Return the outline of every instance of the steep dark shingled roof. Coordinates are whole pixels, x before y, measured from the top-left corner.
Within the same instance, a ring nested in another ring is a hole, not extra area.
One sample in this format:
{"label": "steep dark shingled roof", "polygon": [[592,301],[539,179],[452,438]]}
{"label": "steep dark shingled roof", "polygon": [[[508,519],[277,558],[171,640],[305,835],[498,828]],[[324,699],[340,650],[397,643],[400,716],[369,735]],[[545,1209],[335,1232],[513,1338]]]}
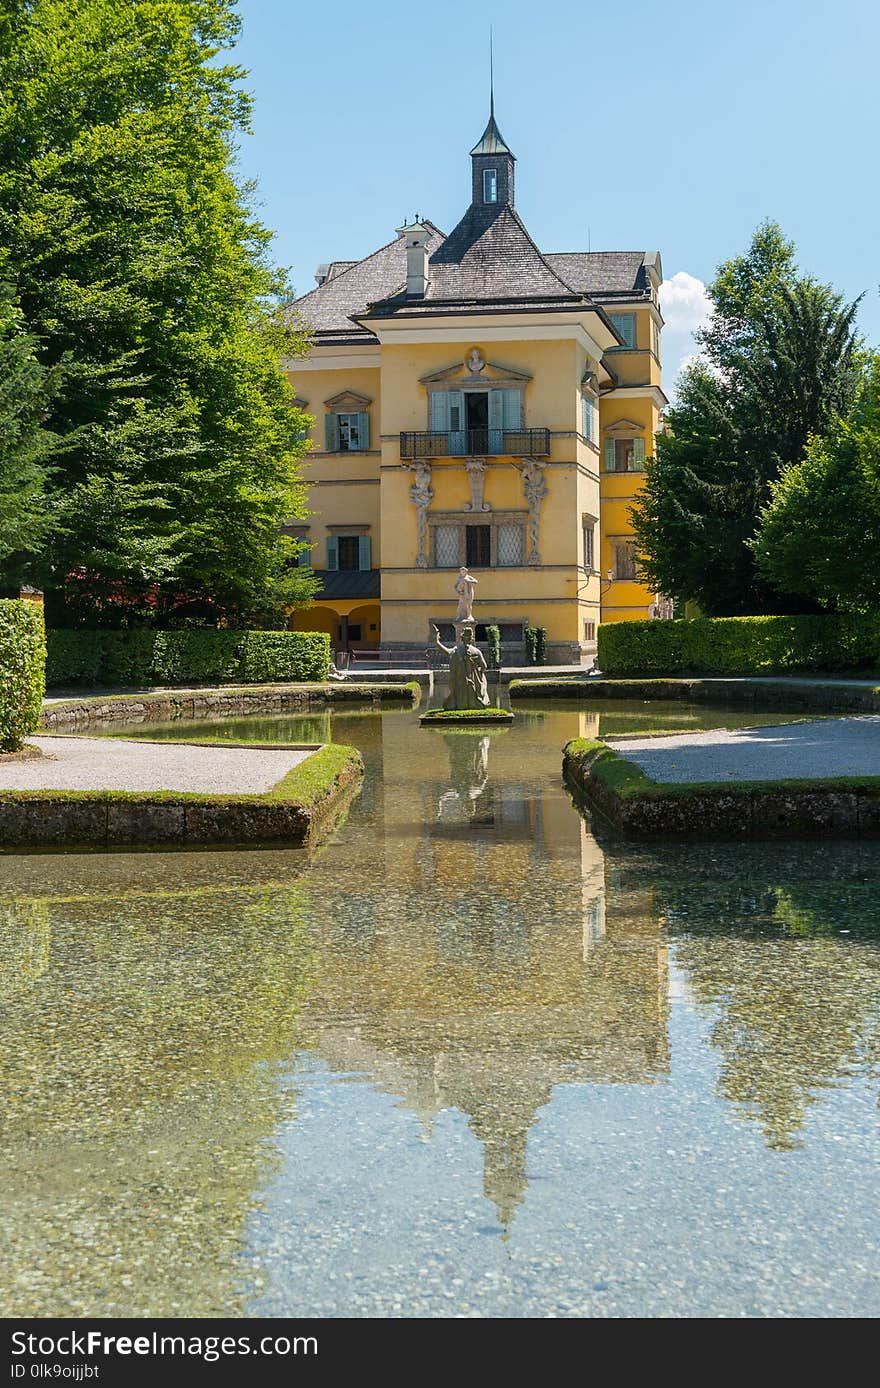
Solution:
{"label": "steep dark shingled roof", "polygon": [[[363,313],[369,303],[387,296],[406,285],[406,246],[404,237],[397,237],[377,251],[336,274],[332,278],[295,301],[291,308],[306,320],[318,338],[359,337],[363,340],[372,340],[372,335],[352,321],[352,317]],[[433,250],[443,241],[443,233],[430,222],[424,222],[431,230],[428,247]]]}
{"label": "steep dark shingled roof", "polygon": [[531,238],[514,208],[507,203],[497,206],[471,206],[457,226],[429,259],[428,273],[429,285],[427,297],[432,300],[479,300],[483,299],[572,297],[572,289],[552,270]]}
{"label": "steep dark shingled roof", "polygon": [[533,242],[517,213],[509,204],[490,205],[472,205],[456,227],[430,257],[428,267],[428,287],[424,300],[407,300],[404,291],[374,304],[371,315],[388,316],[402,309],[429,312],[450,304],[480,304],[518,301],[564,303],[576,303],[583,297],[556,274]]}
{"label": "steep dark shingled roof", "polygon": [[604,293],[643,293],[650,288],[644,265],[645,251],[604,251],[600,252],[546,253],[545,258],[554,271],[574,289],[581,293],[600,295]]}
{"label": "steep dark shingled roof", "polygon": [[368,327],[355,322],[352,318],[387,317],[399,312],[427,317],[453,305],[478,310],[491,304],[494,311],[514,310],[526,303],[531,309],[558,308],[579,302],[586,296],[599,300],[648,294],[649,284],[642,251],[541,254],[512,205],[471,206],[447,238],[430,221],[428,290],[424,299],[406,299],[406,238],[398,237],[366,258],[351,264],[294,303],[293,309],[308,321],[319,342],[374,341]]}

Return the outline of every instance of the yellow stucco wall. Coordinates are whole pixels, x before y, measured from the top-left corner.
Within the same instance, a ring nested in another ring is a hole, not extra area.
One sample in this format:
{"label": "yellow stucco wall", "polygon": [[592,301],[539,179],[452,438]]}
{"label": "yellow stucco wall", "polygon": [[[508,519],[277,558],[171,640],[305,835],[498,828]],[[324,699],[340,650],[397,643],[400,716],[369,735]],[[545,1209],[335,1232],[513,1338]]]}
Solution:
{"label": "yellow stucco wall", "polygon": [[[639,582],[613,579],[609,584],[608,577],[614,570],[614,543],[632,536],[632,525],[628,510],[642,489],[643,475],[639,472],[604,472],[604,458],[601,479],[601,550],[600,567],[603,578],[602,621],[612,621],[647,618],[654,596],[648,586]],[[645,442],[645,454],[652,457],[655,433],[659,425],[659,410],[650,393],[637,396],[612,394],[603,397],[600,407],[600,421],[603,443],[609,431],[624,421],[630,421],[637,426]],[[637,432],[626,429],[623,436]]]}

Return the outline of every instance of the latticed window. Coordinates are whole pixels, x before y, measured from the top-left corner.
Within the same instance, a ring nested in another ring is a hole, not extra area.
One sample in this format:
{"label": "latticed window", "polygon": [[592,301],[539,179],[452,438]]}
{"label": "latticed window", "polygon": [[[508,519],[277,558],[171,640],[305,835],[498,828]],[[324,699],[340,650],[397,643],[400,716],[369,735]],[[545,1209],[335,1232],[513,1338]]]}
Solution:
{"label": "latticed window", "polygon": [[502,566],[518,566],[524,563],[524,530],[522,525],[515,523],[503,523],[498,526],[497,535],[497,565]]}
{"label": "latticed window", "polygon": [[437,525],[434,529],[435,555],[435,562],[437,567],[456,567],[460,566],[459,545],[460,527],[456,525]]}
{"label": "latticed window", "polygon": [[584,568],[592,571],[595,567],[595,524],[591,521],[585,521],[583,525],[584,557]]}

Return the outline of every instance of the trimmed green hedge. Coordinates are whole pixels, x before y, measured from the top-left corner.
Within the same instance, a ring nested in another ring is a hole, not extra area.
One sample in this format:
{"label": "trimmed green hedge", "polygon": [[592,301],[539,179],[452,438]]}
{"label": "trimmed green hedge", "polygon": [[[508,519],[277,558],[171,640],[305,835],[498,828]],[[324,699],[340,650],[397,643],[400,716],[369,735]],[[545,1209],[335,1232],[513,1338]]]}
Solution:
{"label": "trimmed green hedge", "polygon": [[2,599],[0,603],[0,752],[18,751],[26,737],[38,728],[45,686],[46,648],[42,606],[37,604],[13,599]]}
{"label": "trimmed green hedge", "polygon": [[638,677],[688,675],[766,675],[868,670],[880,669],[880,615],[823,615],[680,619],[669,621],[629,621],[601,624],[598,635],[598,664],[602,674],[614,677]]}
{"label": "trimmed green hedge", "polygon": [[193,683],[260,683],[326,680],[329,672],[330,647],[327,633],[190,629],[173,631],[58,630],[48,632],[47,681],[50,687],[81,685],[101,687],[154,685],[171,686]]}

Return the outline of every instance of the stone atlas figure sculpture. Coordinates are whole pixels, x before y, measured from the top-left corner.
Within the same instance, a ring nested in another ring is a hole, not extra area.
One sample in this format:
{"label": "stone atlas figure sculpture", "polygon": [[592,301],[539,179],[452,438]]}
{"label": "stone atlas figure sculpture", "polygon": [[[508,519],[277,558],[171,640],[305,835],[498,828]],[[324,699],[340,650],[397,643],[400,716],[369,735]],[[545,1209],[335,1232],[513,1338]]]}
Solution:
{"label": "stone atlas figure sculpture", "polygon": [[404,468],[414,474],[414,480],[410,488],[410,497],[417,511],[418,529],[418,549],[416,563],[418,568],[428,568],[427,539],[427,513],[434,495],[431,485],[431,465],[424,461],[417,461],[409,464],[404,464]]}

